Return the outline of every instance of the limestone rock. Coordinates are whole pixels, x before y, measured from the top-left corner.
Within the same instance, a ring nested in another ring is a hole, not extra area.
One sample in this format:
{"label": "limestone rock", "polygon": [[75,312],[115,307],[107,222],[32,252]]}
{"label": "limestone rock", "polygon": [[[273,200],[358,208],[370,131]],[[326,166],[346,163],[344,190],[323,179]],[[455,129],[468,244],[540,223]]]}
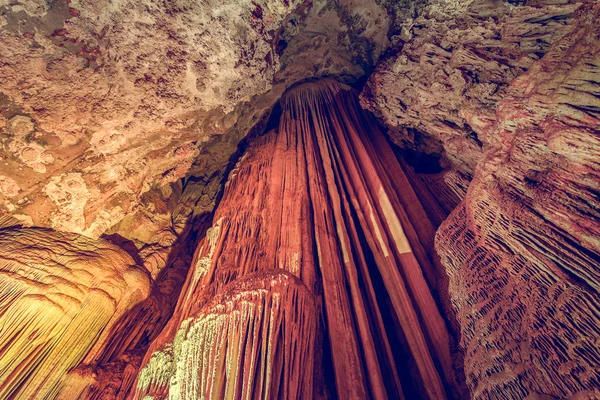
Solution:
{"label": "limestone rock", "polygon": [[[552,43],[576,29],[582,3],[513,7],[502,1],[473,1],[467,9],[459,13],[451,1],[433,3],[420,17],[404,24],[413,33],[398,55],[390,57],[378,64],[361,97],[363,106],[373,112],[390,130],[390,136],[399,146],[426,153],[443,155],[445,166],[454,166],[472,175],[486,145],[495,145],[497,137],[488,135],[490,125],[495,121],[498,104],[505,96],[510,82],[529,68],[548,51]],[[462,8],[470,2],[459,2]],[[439,13],[453,16],[441,17]]]}
{"label": "limestone rock", "polygon": [[169,398],[192,399],[204,397],[223,398],[282,398],[297,399],[310,397],[312,393],[312,373],[304,367],[313,363],[313,348],[309,345],[314,341],[316,318],[314,299],[304,284],[294,276],[281,270],[274,270],[251,274],[233,282],[192,318],[184,321],[178,331],[172,346],[161,352],[154,352],[148,363],[140,372],[137,385],[137,398],[142,398],[146,394],[158,398],[165,397],[168,388]]}
{"label": "limestone rock", "polygon": [[[162,2],[129,0],[90,2],[64,0],[42,3],[32,0],[17,2],[1,0],[0,10],[0,172],[17,184],[6,193],[0,190],[0,212],[29,216],[34,224],[97,238],[131,214],[150,231],[156,232],[168,226],[143,217],[147,202],[143,195],[169,186],[188,174],[197,158],[217,136],[226,134],[229,145],[225,161],[235,152],[239,132],[248,133],[256,123],[256,115],[274,105],[286,88],[302,79],[333,75],[354,81],[369,71],[388,46],[387,31],[391,22],[385,7],[375,3],[356,0],[348,2],[285,0],[219,0],[201,1],[181,0]],[[45,192],[72,174],[79,175],[86,190],[77,201],[57,201]],[[245,107],[252,99],[253,114]],[[123,230],[132,223],[125,220]]]}
{"label": "limestone rock", "polygon": [[531,70],[514,81],[507,96],[499,105],[496,122],[486,134],[497,138],[502,144],[485,154],[464,201],[442,226],[437,238],[437,245],[451,277],[451,289],[463,332],[462,341],[466,349],[467,381],[475,398],[494,398],[499,392],[513,396],[542,395],[564,398],[569,397],[593,398],[600,394],[598,309],[599,304],[600,220],[596,193],[600,190],[600,171],[597,162],[600,128],[600,103],[597,96],[600,79],[599,30],[595,20],[600,10],[597,5],[582,11],[579,26],[553,46]]}
{"label": "limestone rock", "polygon": [[[331,81],[302,85],[285,96],[278,129],[253,138],[247,150],[229,174],[223,197],[215,213],[213,226],[200,243],[173,318],[153,343],[145,357],[136,386],[136,399],[145,397],[189,399],[234,390],[243,397],[251,393],[261,398],[271,398],[276,393],[285,398],[332,396],[331,391],[341,398],[420,396],[443,398],[458,393],[450,356],[450,337],[430,289],[438,275],[432,259],[434,230],[381,132],[359,109],[355,94],[347,87]],[[245,366],[252,362],[253,352],[271,334],[263,329],[250,335],[250,328],[264,324],[267,307],[271,307],[271,318],[282,326],[282,341],[268,342],[266,352],[274,346],[283,346],[266,365],[261,357],[259,371],[284,368],[282,374],[299,369],[293,380],[277,380],[265,387],[261,375],[250,374]],[[280,279],[268,283],[261,278],[275,267],[278,276],[296,276],[287,287],[268,289]],[[284,306],[293,307],[289,296],[300,289],[295,314],[281,314]],[[231,285],[252,286],[253,292],[230,291]],[[405,353],[411,368],[397,368]],[[335,376],[335,388],[328,387],[325,376]],[[300,336],[289,336],[289,326],[296,326]],[[279,296],[281,305],[271,302],[271,296]],[[228,354],[218,357],[217,349]]]}
{"label": "limestone rock", "polygon": [[[449,293],[460,326],[466,379],[473,398],[593,398],[599,395],[598,311],[598,278],[600,219],[598,212],[599,171],[597,162],[599,126],[598,78],[600,73],[598,20],[600,10],[596,2],[560,2],[542,1],[516,7],[500,2],[473,2],[465,14],[446,20],[421,18],[412,23],[413,36],[400,54],[385,61],[371,79],[361,100],[392,128],[392,138],[404,146],[422,152],[443,153],[448,168],[437,177],[429,175],[426,187],[451,209],[461,197],[465,197],[437,232],[436,246],[450,278]],[[454,177],[458,173],[472,175],[472,183],[457,196],[448,196],[448,188],[467,187],[451,181],[440,184],[439,176]]]}
{"label": "limestone rock", "polygon": [[63,386],[68,371],[87,358],[93,357],[109,339],[108,333],[119,318],[148,296],[150,283],[147,273],[119,248],[105,241],[95,241],[75,234],[59,233],[47,229],[19,228],[0,228],[0,397],[13,399],[54,398]]}

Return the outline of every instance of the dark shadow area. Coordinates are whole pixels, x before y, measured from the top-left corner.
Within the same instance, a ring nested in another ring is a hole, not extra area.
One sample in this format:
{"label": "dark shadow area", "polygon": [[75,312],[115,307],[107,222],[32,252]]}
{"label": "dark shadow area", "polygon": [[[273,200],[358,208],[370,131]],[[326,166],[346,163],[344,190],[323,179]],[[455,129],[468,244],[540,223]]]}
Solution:
{"label": "dark shadow area", "polygon": [[143,266],[144,262],[140,256],[139,251],[135,245],[134,242],[116,233],[108,235],[104,234],[100,236],[100,238],[106,240],[119,247],[129,254],[134,260],[137,264]]}
{"label": "dark shadow area", "polygon": [[413,167],[415,173],[430,174],[434,174],[442,172],[444,168],[440,165],[441,155],[439,154],[429,154],[410,149],[402,149],[390,142],[391,145],[397,158],[403,158],[407,164]]}

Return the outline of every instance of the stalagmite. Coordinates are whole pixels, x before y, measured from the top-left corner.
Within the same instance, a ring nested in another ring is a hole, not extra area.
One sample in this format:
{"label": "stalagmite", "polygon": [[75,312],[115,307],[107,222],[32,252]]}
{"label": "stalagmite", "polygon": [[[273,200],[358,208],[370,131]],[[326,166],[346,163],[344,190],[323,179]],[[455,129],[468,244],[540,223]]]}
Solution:
{"label": "stalagmite", "polygon": [[150,280],[146,272],[133,261],[124,251],[105,241],[93,240],[74,234],[58,233],[47,229],[13,228],[0,229],[0,399],[32,399],[55,398],[62,388],[67,372],[86,358],[91,358],[101,350],[111,328],[120,317],[148,295]]}
{"label": "stalagmite", "polygon": [[282,98],[282,112],[278,128],[253,139],[247,151],[230,174],[221,203],[215,212],[213,228],[199,245],[173,318],[146,355],[136,385],[135,398],[176,399],[215,398],[306,398],[327,396],[322,384],[332,377],[330,384],[338,398],[444,398],[456,395],[450,356],[448,331],[429,288],[437,276],[432,250],[433,228],[382,133],[359,107],[354,90],[331,80],[302,84]]}

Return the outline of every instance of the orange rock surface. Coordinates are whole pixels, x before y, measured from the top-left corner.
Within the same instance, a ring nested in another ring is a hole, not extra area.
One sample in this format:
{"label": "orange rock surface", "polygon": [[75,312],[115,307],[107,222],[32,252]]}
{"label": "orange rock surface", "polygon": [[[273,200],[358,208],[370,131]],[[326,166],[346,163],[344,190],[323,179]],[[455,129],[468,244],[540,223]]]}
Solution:
{"label": "orange rock surface", "polygon": [[[200,244],[173,317],[147,353],[137,381],[135,397],[190,399],[227,393],[230,398],[294,398],[327,397],[333,389],[339,398],[413,398],[418,393],[437,400],[451,395],[454,382],[450,356],[448,333],[426,279],[435,280],[436,272],[430,257],[434,230],[381,132],[358,106],[356,95],[352,90],[331,80],[301,85],[283,98],[279,127],[252,140],[251,145],[230,175],[220,204],[215,213],[213,226]],[[273,327],[277,327],[277,339],[270,339]]]}

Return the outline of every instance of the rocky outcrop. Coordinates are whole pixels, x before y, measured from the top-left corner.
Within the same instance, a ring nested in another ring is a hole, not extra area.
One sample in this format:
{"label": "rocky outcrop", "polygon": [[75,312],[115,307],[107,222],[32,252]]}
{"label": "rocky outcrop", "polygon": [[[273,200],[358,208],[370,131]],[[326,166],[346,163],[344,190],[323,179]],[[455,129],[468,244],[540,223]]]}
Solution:
{"label": "rocky outcrop", "polygon": [[[270,89],[279,60],[272,47],[273,35],[287,14],[295,10],[300,2],[237,1],[201,3],[182,1],[159,4],[130,1],[92,4],[62,0],[45,4],[36,1],[0,2],[1,106],[0,126],[9,136],[4,145],[4,160],[20,191],[4,205],[10,213],[27,215],[33,224],[97,237],[138,207],[141,195],[153,186],[163,186],[184,176],[199,152],[198,147],[213,134],[223,134],[235,121],[237,115],[223,119],[238,104]],[[76,199],[68,199],[66,183],[72,177],[77,177],[82,194]],[[262,9],[260,21],[253,14],[256,8]]]}
{"label": "rocky outcrop", "polygon": [[[215,214],[213,226],[201,242],[173,317],[146,355],[136,386],[136,397],[187,398],[232,391],[241,398],[251,394],[269,399],[275,393],[284,398],[337,396],[341,398],[426,397],[443,398],[457,394],[450,356],[450,338],[429,286],[436,278],[432,249],[433,229],[382,134],[361,110],[351,89],[332,81],[305,84],[291,91],[282,102],[282,114],[278,129],[255,138],[229,176],[223,198]],[[267,340],[272,331],[259,328],[268,322],[278,327],[278,340]],[[264,381],[268,371],[279,371],[270,383]],[[258,350],[271,357],[256,359]],[[336,381],[327,384],[326,376],[333,375]],[[258,372],[248,367],[258,362]]]}
{"label": "rocky outcrop", "polygon": [[[597,2],[541,2],[516,8],[500,2],[474,2],[464,15],[448,21],[416,20],[402,54],[383,63],[370,82],[362,100],[392,127],[405,125],[414,130],[399,128],[391,133],[396,141],[419,151],[442,153],[451,172],[475,173],[463,199],[437,232],[436,245],[450,279],[449,291],[461,332],[461,344],[465,351],[464,370],[472,398],[594,398],[600,395],[598,336],[598,265],[600,258],[598,198],[599,182],[598,156],[600,128],[600,74],[598,17],[600,11]],[[437,186],[435,177],[428,186],[432,193],[448,185]]]}
{"label": "rocky outcrop", "polygon": [[117,321],[126,313],[148,296],[150,284],[148,274],[121,249],[105,241],[96,241],[74,234],[60,233],[42,229],[13,227],[0,229],[0,397],[14,399],[55,398],[63,389],[69,370],[81,362],[98,354],[110,339],[109,334]]}
{"label": "rocky outcrop", "polygon": [[[600,175],[597,163],[600,129],[600,102],[597,97],[600,80],[600,65],[597,24],[583,24],[559,42],[533,69],[512,83],[510,93],[500,104],[497,123],[486,134],[502,140],[502,145],[485,154],[464,202],[443,225],[437,237],[438,247],[451,278],[451,290],[462,326],[469,382],[474,398],[493,398],[499,393],[520,397],[527,395],[547,395],[561,398],[575,396],[590,398],[600,395],[600,355],[596,339],[600,334],[598,326],[598,264],[600,260],[600,214],[597,207]],[[585,10],[598,18],[598,7]]]}
{"label": "rocky outcrop", "polygon": [[[576,29],[582,3],[551,2],[547,5],[536,5],[515,7],[506,2],[481,0],[473,2],[439,2],[430,6],[421,16],[404,24],[402,39],[406,42],[398,55],[390,57],[378,64],[361,97],[362,105],[371,111],[389,128],[391,138],[401,147],[443,156],[442,163],[472,174],[482,155],[484,145],[493,145],[497,138],[486,134],[490,125],[494,122],[498,104],[505,97],[510,81],[529,69],[548,51],[552,43]],[[460,6],[465,8],[457,10],[452,6]]]}
{"label": "rocky outcrop", "polygon": [[[354,81],[370,70],[388,45],[387,32],[390,22],[386,8],[373,2],[251,0],[171,1],[159,3],[149,1],[84,2],[75,0],[60,0],[49,2],[0,0],[0,157],[0,212],[13,215],[29,225],[43,226],[96,238],[127,217],[137,213],[146,230],[156,232],[169,225],[143,217],[148,203],[144,193],[166,191],[187,174],[198,156],[219,136],[227,135],[225,161],[235,152],[237,132],[247,133],[291,84],[306,78],[333,75]],[[119,233],[129,233],[127,220]],[[251,99],[253,112],[247,110]]]}

